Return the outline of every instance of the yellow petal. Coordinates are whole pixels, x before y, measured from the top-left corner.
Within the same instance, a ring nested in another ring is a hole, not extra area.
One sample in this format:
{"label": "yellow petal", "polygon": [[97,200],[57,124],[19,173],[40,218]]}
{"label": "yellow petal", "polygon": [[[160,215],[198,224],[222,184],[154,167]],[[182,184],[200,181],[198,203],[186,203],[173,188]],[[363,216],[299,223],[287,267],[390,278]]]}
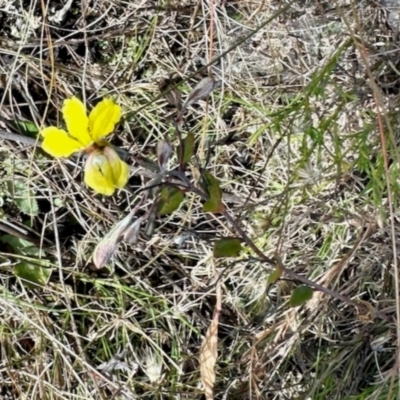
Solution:
{"label": "yellow petal", "polygon": [[104,154],[107,158],[112,172],[112,178],[115,186],[119,188],[123,188],[126,184],[128,180],[129,174],[129,168],[127,164],[123,161],[120,158],[116,151],[110,147],[104,147]]}
{"label": "yellow petal", "polygon": [[67,132],[64,131],[55,127],[49,127],[44,129],[40,132],[44,139],[42,145],[43,150],[54,157],[68,157],[73,153],[83,149],[85,147],[76,140],[68,136]]}
{"label": "yellow petal", "polygon": [[129,167],[124,161],[120,160],[121,166],[121,168],[119,176],[115,182],[115,186],[118,188],[123,188],[127,184],[129,176]]}
{"label": "yellow petal", "polygon": [[115,187],[112,173],[109,162],[107,158],[102,152],[98,151],[90,154],[87,160],[85,167],[85,175],[84,179],[86,184],[91,188],[97,192],[108,196],[112,195],[115,191]]}
{"label": "yellow petal", "polygon": [[89,145],[93,141],[89,134],[88,125],[89,127],[89,121],[87,115],[85,106],[77,97],[73,97],[64,101],[62,112],[64,119],[66,123],[69,134],[76,139],[85,147]]}
{"label": "yellow petal", "polygon": [[89,130],[91,136],[95,142],[99,142],[101,138],[103,138],[114,130],[115,124],[119,122],[121,115],[121,108],[119,105],[115,104],[113,100],[108,97],[97,104],[91,112],[89,116]]}

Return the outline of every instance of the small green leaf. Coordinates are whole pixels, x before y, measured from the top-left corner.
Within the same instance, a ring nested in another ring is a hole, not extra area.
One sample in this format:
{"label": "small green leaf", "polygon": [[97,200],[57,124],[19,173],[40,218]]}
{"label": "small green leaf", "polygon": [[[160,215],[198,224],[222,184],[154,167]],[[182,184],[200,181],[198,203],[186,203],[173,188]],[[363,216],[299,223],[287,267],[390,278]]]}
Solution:
{"label": "small green leaf", "polygon": [[[188,133],[186,137],[183,140],[181,146],[178,147],[178,158],[180,162],[184,164],[189,162],[191,159],[194,153],[195,143],[195,138],[193,133]],[[183,152],[182,150],[183,147]]]}
{"label": "small green leaf", "polygon": [[12,247],[12,248],[16,254],[41,257],[40,256],[41,254],[41,250],[30,242],[26,240],[10,235],[4,235],[0,237],[0,241],[7,244]]}
{"label": "small green leaf", "polygon": [[19,180],[14,180],[7,183],[9,192],[12,196],[15,203],[20,210],[24,213],[30,216],[34,216],[38,215],[39,209],[38,204],[34,196],[34,194],[23,181]]}
{"label": "small green leaf", "polygon": [[36,138],[37,134],[38,134],[39,130],[36,124],[30,121],[26,120],[18,120],[14,121],[10,121],[11,125],[21,133],[22,135],[27,136],[32,138]]}
{"label": "small green leaf", "polygon": [[215,242],[214,247],[213,253],[215,258],[232,257],[237,257],[241,251],[242,249],[241,243],[241,239],[235,238],[222,238]]}
{"label": "small green leaf", "polygon": [[14,274],[18,277],[24,280],[27,285],[31,286],[30,284],[43,286],[47,284],[52,272],[52,268],[45,268],[39,265],[34,264],[29,262],[24,261],[17,264],[14,269]]}
{"label": "small green leaf", "polygon": [[267,279],[267,284],[269,285],[273,284],[280,278],[282,274],[282,270],[278,267],[271,273],[270,273]]}
{"label": "small green leaf", "polygon": [[301,285],[296,288],[293,292],[290,299],[289,303],[291,307],[296,307],[301,305],[312,298],[313,296],[313,291],[309,286]]}
{"label": "small green leaf", "polygon": [[222,202],[222,191],[220,187],[218,179],[213,176],[212,174],[207,171],[203,171],[202,175],[203,179],[203,184],[210,198],[204,203],[203,207],[203,211],[206,212],[220,213],[224,211],[225,208]]}
{"label": "small green leaf", "polygon": [[168,186],[162,189],[160,193],[160,197],[156,205],[156,209],[159,215],[169,214],[177,210],[184,199],[184,193],[179,188]]}

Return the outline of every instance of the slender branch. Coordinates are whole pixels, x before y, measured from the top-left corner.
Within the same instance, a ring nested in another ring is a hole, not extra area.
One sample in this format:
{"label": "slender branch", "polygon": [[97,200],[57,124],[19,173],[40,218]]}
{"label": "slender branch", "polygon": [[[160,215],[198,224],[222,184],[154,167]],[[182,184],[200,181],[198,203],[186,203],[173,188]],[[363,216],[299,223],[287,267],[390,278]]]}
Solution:
{"label": "slender branch", "polygon": [[5,131],[0,130],[0,139],[3,139],[21,143],[26,144],[32,146],[40,147],[42,146],[42,142],[36,139],[26,136],[24,136],[20,134],[16,134],[11,132]]}

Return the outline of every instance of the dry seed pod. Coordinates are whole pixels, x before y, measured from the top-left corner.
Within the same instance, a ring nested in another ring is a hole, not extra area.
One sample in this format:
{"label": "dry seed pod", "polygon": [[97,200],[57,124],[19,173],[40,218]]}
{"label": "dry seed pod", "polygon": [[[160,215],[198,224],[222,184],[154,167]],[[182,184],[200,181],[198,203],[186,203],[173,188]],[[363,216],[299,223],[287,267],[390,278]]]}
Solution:
{"label": "dry seed pod", "polygon": [[97,269],[103,268],[108,262],[114,253],[122,239],[123,235],[130,226],[132,220],[134,216],[133,213],[129,213],[123,220],[118,222],[105,236],[98,244],[95,249],[93,255],[93,262]]}
{"label": "dry seed pod", "polygon": [[144,219],[145,218],[141,217],[137,219],[136,219],[130,227],[128,227],[124,233],[124,240],[128,243],[132,245],[137,243],[139,236],[141,225],[143,223]]}
{"label": "dry seed pod", "polygon": [[165,96],[166,101],[167,99],[168,104],[175,107],[179,110],[183,109],[182,108],[182,99],[181,92],[177,89],[172,89],[172,90],[166,93]]}
{"label": "dry seed pod", "polygon": [[211,94],[213,90],[217,88],[221,85],[221,81],[217,81],[212,77],[206,77],[199,82],[192,91],[189,95],[187,99],[182,108],[182,113],[184,113],[189,106],[206,97]]}
{"label": "dry seed pod", "polygon": [[157,149],[157,153],[158,161],[161,171],[164,171],[167,165],[169,159],[173,151],[172,148],[171,143],[167,140],[163,140],[158,143]]}

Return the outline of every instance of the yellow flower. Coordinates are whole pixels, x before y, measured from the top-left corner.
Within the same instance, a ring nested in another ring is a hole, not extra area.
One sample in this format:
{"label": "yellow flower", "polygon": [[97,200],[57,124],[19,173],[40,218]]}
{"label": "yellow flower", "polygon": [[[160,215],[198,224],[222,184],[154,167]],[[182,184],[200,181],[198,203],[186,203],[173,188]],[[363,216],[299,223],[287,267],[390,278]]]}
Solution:
{"label": "yellow flower", "polygon": [[106,195],[112,195],[116,188],[123,188],[128,181],[129,170],[128,166],[109,145],[103,138],[114,130],[115,124],[119,122],[121,115],[121,108],[110,99],[104,99],[95,106],[88,116],[84,104],[75,97],[64,101],[62,112],[67,127],[67,131],[54,127],[45,128],[40,132],[44,139],[42,145],[43,150],[55,157],[67,157],[76,152],[84,150],[89,154],[85,167],[85,183],[97,192]]}
{"label": "yellow flower", "polygon": [[93,151],[88,157],[85,167],[85,182],[88,186],[105,195],[111,195],[115,192],[115,187],[121,188],[126,184],[129,172],[129,168],[127,164],[121,160],[116,152],[112,148],[107,146],[100,150]]}

